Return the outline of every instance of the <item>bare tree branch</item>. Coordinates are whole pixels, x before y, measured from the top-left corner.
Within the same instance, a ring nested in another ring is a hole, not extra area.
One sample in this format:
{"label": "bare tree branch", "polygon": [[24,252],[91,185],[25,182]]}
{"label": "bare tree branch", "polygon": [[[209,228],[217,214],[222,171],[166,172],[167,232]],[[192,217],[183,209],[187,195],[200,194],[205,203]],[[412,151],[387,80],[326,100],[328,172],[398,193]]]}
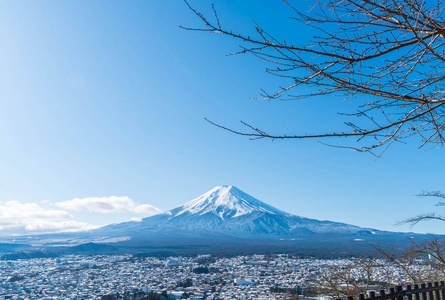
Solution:
{"label": "bare tree branch", "polygon": [[[264,138],[273,139],[313,139],[343,137],[357,137],[359,146],[339,146],[362,152],[372,152],[378,148],[384,151],[394,142],[416,136],[421,138],[420,148],[428,144],[441,147],[445,140],[443,134],[445,123],[445,24],[443,1],[411,0],[318,0],[307,15],[294,7],[291,0],[284,1],[290,10],[291,18],[321,34],[311,37],[313,42],[305,44],[292,43],[290,38],[273,36],[258,24],[254,23],[256,35],[252,36],[231,29],[222,24],[213,6],[214,18],[208,18],[186,3],[191,11],[202,21],[203,28],[183,28],[189,30],[215,32],[237,39],[242,50],[234,54],[251,54],[272,65],[267,72],[283,79],[286,84],[273,93],[263,92],[262,100],[289,100],[325,96],[339,96],[356,106],[357,112],[353,114],[341,114],[346,117],[355,117],[370,123],[344,122],[351,130],[327,131],[323,133],[300,133],[294,134],[272,133],[243,122],[247,130],[237,130],[206,119],[210,123],[225,130],[254,139]],[[301,84],[311,88],[311,93],[300,93]]]}
{"label": "bare tree branch", "polygon": [[[411,227],[419,223],[420,222],[432,220],[445,221],[445,216],[440,215],[435,213],[428,213],[424,214],[420,214],[414,217],[410,218],[400,221],[397,222],[398,225],[402,225],[407,224],[411,225]],[[445,194],[440,191],[423,191],[423,192],[417,195],[417,196],[422,197],[433,197],[438,198],[445,199]],[[437,205],[435,206],[445,206],[445,202],[441,201],[435,204]]]}

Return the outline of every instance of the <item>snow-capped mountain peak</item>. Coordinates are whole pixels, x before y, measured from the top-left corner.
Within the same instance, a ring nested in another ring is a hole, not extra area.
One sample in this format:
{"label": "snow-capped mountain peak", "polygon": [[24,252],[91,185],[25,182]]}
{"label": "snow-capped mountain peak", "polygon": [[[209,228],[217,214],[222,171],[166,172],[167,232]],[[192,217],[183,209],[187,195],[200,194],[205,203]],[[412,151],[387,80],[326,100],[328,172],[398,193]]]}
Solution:
{"label": "snow-capped mountain peak", "polygon": [[225,186],[218,186],[198,197],[171,211],[172,217],[175,217],[184,214],[205,215],[203,214],[212,213],[223,219],[228,218],[233,218],[252,213],[253,212],[266,212],[279,215],[290,215],[263,202],[245,193],[234,186]]}
{"label": "snow-capped mountain peak", "polygon": [[147,239],[146,234],[156,238],[177,237],[209,238],[216,239],[231,237],[246,238],[257,238],[267,236],[294,238],[301,238],[319,234],[338,235],[358,235],[366,234],[373,235],[370,231],[375,232],[379,235],[377,231],[337,222],[313,220],[284,212],[249,195],[233,186],[218,186],[204,194],[180,206],[161,214],[146,218],[141,222],[130,222],[108,226],[98,230],[110,236],[124,233],[132,235],[141,239]]}

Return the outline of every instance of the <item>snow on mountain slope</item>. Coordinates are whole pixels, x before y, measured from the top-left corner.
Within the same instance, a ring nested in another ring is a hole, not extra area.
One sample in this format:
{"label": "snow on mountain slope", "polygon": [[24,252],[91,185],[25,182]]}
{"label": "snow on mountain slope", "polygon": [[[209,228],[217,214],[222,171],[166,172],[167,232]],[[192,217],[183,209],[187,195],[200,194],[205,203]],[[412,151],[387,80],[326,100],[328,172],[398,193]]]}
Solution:
{"label": "snow on mountain slope", "polygon": [[279,236],[307,236],[315,234],[356,234],[362,232],[371,232],[371,230],[347,224],[328,221],[321,221],[292,215],[269,205],[247,194],[233,186],[217,186],[206,193],[183,205],[161,214],[146,218],[141,222],[128,222],[104,227],[100,231],[128,233],[136,235],[170,233],[168,234],[204,235],[208,236],[213,234],[230,236],[245,237],[251,236],[258,237],[266,235]]}
{"label": "snow on mountain slope", "polygon": [[207,213],[213,213],[223,219],[228,218],[233,218],[259,211],[280,215],[290,216],[291,215],[282,211],[256,199],[233,186],[218,186],[197,198],[194,199],[177,208],[170,211],[173,217],[177,217],[183,214],[192,214],[203,215]]}
{"label": "snow on mountain slope", "polygon": [[146,249],[182,249],[188,253],[195,251],[201,253],[212,249],[218,252],[224,249],[230,252],[235,249],[242,249],[242,254],[249,249],[255,253],[262,250],[287,251],[287,249],[310,249],[316,253],[324,247],[330,251],[360,251],[375,244],[392,246],[396,243],[405,247],[413,246],[410,239],[421,241],[431,237],[412,233],[401,233],[375,230],[332,221],[322,221],[293,215],[280,210],[260,201],[232,186],[218,186],[199,197],[167,212],[146,218],[139,222],[134,221],[108,225],[88,232],[62,233],[51,235],[33,236],[31,241],[26,235],[21,241],[14,237],[14,242],[19,242],[54,246],[69,243],[84,243],[88,241],[103,242],[119,242],[119,247],[127,247],[133,251],[139,247]]}

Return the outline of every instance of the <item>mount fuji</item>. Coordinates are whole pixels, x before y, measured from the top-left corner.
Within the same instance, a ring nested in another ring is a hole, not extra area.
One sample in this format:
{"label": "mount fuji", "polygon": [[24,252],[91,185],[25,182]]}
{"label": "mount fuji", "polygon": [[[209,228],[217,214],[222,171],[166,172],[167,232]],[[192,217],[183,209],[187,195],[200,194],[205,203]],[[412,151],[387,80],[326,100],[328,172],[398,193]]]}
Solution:
{"label": "mount fuji", "polygon": [[154,233],[158,232],[163,234],[170,233],[181,234],[189,236],[197,236],[222,235],[242,237],[275,236],[304,236],[323,233],[340,233],[349,234],[367,231],[371,233],[376,231],[341,223],[326,221],[320,221],[292,215],[267,204],[247,194],[234,186],[217,186],[204,194],[178,207],[157,215],[143,219],[142,222],[128,222],[106,226],[96,231],[98,233],[135,235],[139,236],[146,233]]}
{"label": "mount fuji", "polygon": [[410,239],[421,241],[432,237],[423,234],[390,232],[356,226],[338,222],[316,220],[290,214],[263,202],[232,186],[217,186],[204,194],[180,206],[160,214],[145,218],[138,222],[134,221],[108,225],[88,232],[50,234],[37,236],[14,237],[13,243],[29,244],[35,247],[47,247],[75,245],[92,242],[108,243],[121,250],[130,251],[173,251],[177,253],[267,253],[274,252],[299,254],[335,257],[339,254],[350,255],[367,252],[376,245],[392,247],[396,243],[400,251],[413,245]]}
{"label": "mount fuji", "polygon": [[327,245],[333,245],[338,248],[362,248],[370,245],[395,243],[408,245],[408,238],[425,238],[425,235],[409,233],[398,233],[365,228],[337,222],[316,220],[290,214],[265,203],[247,194],[234,186],[217,186],[204,194],[178,207],[157,215],[146,218],[139,222],[128,222],[109,225],[95,230],[91,233],[97,237],[113,238],[127,236],[126,245],[133,244],[155,246],[167,245],[173,247],[193,244],[220,245],[232,245],[237,243],[241,245],[277,245],[323,247]]}

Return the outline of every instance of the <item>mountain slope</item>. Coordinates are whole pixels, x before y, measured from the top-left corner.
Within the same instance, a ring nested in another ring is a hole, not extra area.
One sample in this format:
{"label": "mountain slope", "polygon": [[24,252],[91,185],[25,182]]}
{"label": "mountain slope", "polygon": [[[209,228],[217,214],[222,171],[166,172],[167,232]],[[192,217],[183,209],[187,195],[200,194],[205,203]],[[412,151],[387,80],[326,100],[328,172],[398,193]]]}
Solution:
{"label": "mountain slope", "polygon": [[290,214],[269,205],[232,186],[218,186],[199,197],[167,212],[143,219],[141,222],[127,222],[109,225],[92,231],[84,232],[51,234],[28,237],[14,237],[14,242],[30,242],[39,247],[49,247],[82,244],[90,242],[103,243],[111,243],[119,249],[129,251],[145,251],[176,252],[185,254],[210,252],[230,254],[263,253],[295,253],[299,255],[316,255],[320,257],[338,257],[338,255],[353,255],[367,253],[376,245],[383,247],[393,247],[395,243],[400,251],[412,246],[411,238],[419,242],[432,237],[426,235],[383,231],[355,226],[337,222],[315,220]]}
{"label": "mountain slope", "polygon": [[365,233],[372,234],[378,234],[376,230],[362,228],[342,223],[310,219],[293,215],[280,210],[265,203],[247,194],[233,186],[218,186],[199,197],[178,207],[161,214],[146,218],[141,222],[129,222],[106,226],[95,232],[112,236],[123,235],[138,237],[164,235],[198,237],[224,236],[229,237],[258,238],[262,236],[279,237],[287,236],[294,237],[310,236],[316,234],[361,234]]}
{"label": "mountain slope", "polygon": [[177,217],[183,214],[195,214],[202,215],[210,212],[218,216],[222,219],[233,218],[248,214],[254,212],[266,212],[279,215],[290,215],[261,201],[258,200],[233,186],[217,186],[201,196],[179,207],[169,211],[173,217]]}

